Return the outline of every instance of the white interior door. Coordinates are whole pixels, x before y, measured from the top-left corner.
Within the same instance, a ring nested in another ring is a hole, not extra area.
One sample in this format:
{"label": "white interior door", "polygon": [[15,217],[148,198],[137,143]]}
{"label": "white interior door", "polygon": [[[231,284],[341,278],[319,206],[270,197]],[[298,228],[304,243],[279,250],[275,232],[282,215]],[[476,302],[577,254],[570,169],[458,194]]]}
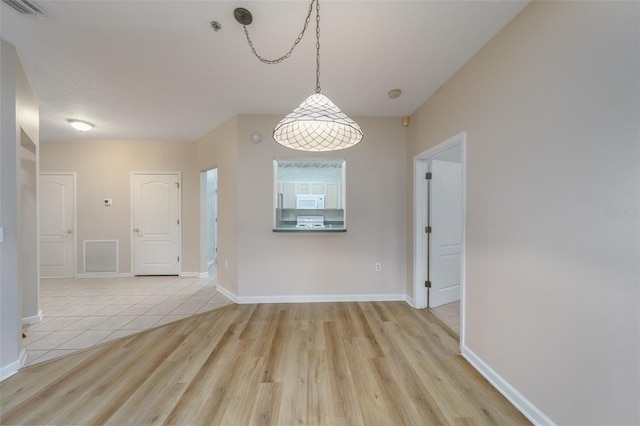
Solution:
{"label": "white interior door", "polygon": [[44,278],[59,277],[73,277],[75,272],[75,259],[76,253],[75,246],[75,176],[72,172],[68,174],[40,174],[39,180],[39,221],[40,243],[40,276]]}
{"label": "white interior door", "polygon": [[208,268],[210,269],[212,265],[216,263],[217,259],[217,224],[218,220],[217,211],[217,195],[218,191],[217,178],[217,169],[212,169],[207,172],[207,224],[207,258]]}
{"label": "white interior door", "polygon": [[429,307],[434,307],[460,300],[462,227],[462,167],[460,163],[431,160],[431,171],[432,175],[429,204],[431,233],[430,238],[429,263],[431,287],[429,291]]}
{"label": "white interior door", "polygon": [[133,178],[132,216],[133,220],[134,275],[178,275],[180,271],[180,252],[181,236],[180,213],[180,175],[176,173],[156,174],[134,173]]}

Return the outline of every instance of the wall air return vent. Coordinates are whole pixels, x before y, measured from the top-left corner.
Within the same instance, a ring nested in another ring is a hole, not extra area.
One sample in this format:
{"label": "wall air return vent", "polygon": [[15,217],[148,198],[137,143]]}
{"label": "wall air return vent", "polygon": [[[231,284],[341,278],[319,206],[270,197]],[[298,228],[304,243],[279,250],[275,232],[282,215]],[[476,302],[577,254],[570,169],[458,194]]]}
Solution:
{"label": "wall air return vent", "polygon": [[94,274],[105,274],[118,273],[118,240],[84,240],[84,272]]}
{"label": "wall air return vent", "polygon": [[39,7],[32,1],[26,0],[1,0],[6,4],[11,7],[19,13],[23,15],[30,15],[36,17],[40,17],[44,15],[44,11]]}

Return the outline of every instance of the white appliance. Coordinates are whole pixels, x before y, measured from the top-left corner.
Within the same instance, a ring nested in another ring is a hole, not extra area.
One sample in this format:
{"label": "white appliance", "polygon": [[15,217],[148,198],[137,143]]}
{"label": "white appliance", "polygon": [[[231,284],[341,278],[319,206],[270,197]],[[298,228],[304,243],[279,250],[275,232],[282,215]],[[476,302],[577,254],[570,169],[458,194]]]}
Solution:
{"label": "white appliance", "polygon": [[296,194],[296,209],[324,209],[325,203],[325,198],[324,194]]}
{"label": "white appliance", "polygon": [[324,222],[324,216],[297,216],[297,223],[295,227],[305,229],[312,229],[323,228],[325,227]]}

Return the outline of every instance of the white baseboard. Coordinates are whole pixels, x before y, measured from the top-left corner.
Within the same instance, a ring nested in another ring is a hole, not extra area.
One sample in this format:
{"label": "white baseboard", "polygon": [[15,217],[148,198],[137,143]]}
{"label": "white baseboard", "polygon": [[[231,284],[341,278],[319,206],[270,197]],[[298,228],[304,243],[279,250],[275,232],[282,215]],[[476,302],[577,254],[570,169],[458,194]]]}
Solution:
{"label": "white baseboard", "polygon": [[80,273],[75,275],[76,278],[107,278],[120,277],[124,278],[128,277],[132,277],[134,275],[131,273]]}
{"label": "white baseboard", "polygon": [[61,276],[57,277],[55,276],[53,277],[41,276],[40,279],[67,279],[76,278],[76,276],[75,274],[71,276]]}
{"label": "white baseboard", "polygon": [[535,425],[555,425],[555,423],[529,401],[503,378],[490,367],[472,351],[463,344],[461,347],[462,356],[477,370],[504,396],[524,415]]}
{"label": "white baseboard", "polygon": [[413,298],[411,296],[407,295],[406,296],[405,301],[413,308],[415,309],[415,307],[413,303]]}
{"label": "white baseboard", "polygon": [[20,369],[26,362],[27,357],[25,349],[22,349],[19,355],[17,360],[11,363],[6,366],[0,368],[0,382],[8,378],[17,373]]}
{"label": "white baseboard", "polygon": [[181,277],[192,278],[200,278],[200,273],[198,272],[182,272],[178,275]]}
{"label": "white baseboard", "polygon": [[43,314],[42,310],[39,310],[37,315],[23,318],[22,320],[22,324],[25,325],[33,324],[38,323],[43,320]]}
{"label": "white baseboard", "polygon": [[225,288],[217,284],[216,286],[216,290],[234,302],[234,303],[238,303],[238,299],[237,295]]}
{"label": "white baseboard", "polygon": [[209,277],[209,273],[207,272],[200,272],[199,274],[199,278],[202,279],[210,278]]}
{"label": "white baseboard", "polygon": [[21,368],[26,364],[27,358],[27,353],[25,348],[23,348],[20,353],[19,358],[20,364],[20,368]]}
{"label": "white baseboard", "polygon": [[354,295],[305,295],[283,296],[242,296],[238,297],[237,304],[272,303],[309,303],[332,302],[363,302],[386,301],[406,301],[406,294],[356,294]]}

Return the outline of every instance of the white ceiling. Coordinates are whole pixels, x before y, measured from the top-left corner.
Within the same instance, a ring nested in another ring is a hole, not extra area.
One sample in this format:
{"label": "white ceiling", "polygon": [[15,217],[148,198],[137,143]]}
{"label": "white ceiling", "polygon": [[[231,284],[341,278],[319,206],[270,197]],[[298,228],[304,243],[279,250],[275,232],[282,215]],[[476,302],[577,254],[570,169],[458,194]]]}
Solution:
{"label": "white ceiling", "polygon": [[[16,46],[32,85],[41,103],[41,141],[72,140],[197,140],[236,114],[287,114],[315,90],[315,45],[313,19],[308,33],[289,59],[279,65],[265,65],[252,55],[240,25],[232,18],[235,7],[245,7],[253,13],[254,23],[248,27],[258,53],[273,58],[286,52],[301,29],[309,6],[308,1],[120,1],[110,0],[52,1],[34,0],[47,13],[44,18],[26,17],[18,14],[2,2],[0,36]],[[411,114],[525,6],[527,1],[338,1],[322,0],[320,4],[321,20],[321,91],[350,116],[403,116]],[[96,124],[94,131],[83,133],[72,129],[66,121],[72,117]],[[401,98],[388,99],[387,92],[395,88],[403,89]],[[220,21],[222,29],[215,33],[209,24],[213,20]]]}

